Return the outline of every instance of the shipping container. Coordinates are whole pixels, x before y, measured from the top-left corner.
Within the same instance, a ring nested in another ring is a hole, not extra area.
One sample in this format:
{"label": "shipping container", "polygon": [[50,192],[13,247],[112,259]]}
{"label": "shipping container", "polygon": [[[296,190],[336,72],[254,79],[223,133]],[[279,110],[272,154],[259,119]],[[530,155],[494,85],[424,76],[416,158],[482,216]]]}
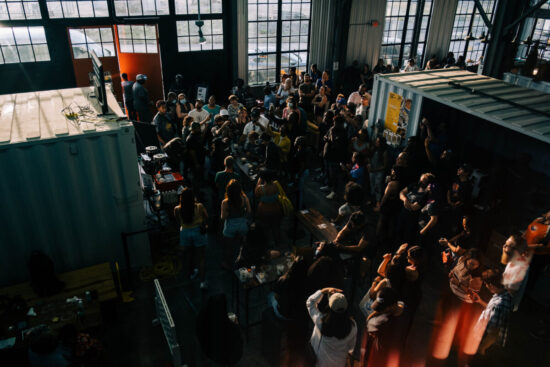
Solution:
{"label": "shipping container", "polygon": [[[53,259],[57,272],[64,272],[99,263],[119,261],[121,267],[125,265],[121,234],[145,228],[145,213],[139,181],[137,158],[133,125],[126,120],[116,121],[124,115],[112,93],[106,91],[110,115],[97,116],[100,110],[91,88],[68,89],[6,95],[0,96],[0,171],[5,175],[0,181],[0,246],[2,253],[0,260],[0,285],[7,285],[28,280],[27,260],[33,250],[41,250]],[[132,267],[151,263],[147,234],[129,238]]]}

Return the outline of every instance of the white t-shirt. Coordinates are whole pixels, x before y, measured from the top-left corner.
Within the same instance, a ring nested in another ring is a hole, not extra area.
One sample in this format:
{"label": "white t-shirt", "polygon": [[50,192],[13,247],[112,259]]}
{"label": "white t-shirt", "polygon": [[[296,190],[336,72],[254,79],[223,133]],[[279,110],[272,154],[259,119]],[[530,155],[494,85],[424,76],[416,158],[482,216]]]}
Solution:
{"label": "white t-shirt", "polygon": [[357,327],[355,321],[352,319],[352,327],[349,334],[341,340],[335,337],[329,337],[321,335],[322,321],[322,313],[318,310],[318,305],[323,295],[319,290],[308,298],[306,304],[310,316],[314,324],[314,329],[310,339],[310,343],[317,357],[317,362],[316,367],[326,367],[345,366],[348,353],[352,353],[355,347],[357,334]]}
{"label": "white t-shirt", "polygon": [[414,65],[412,66],[408,64],[404,69],[403,72],[406,72],[419,71],[419,69],[417,65]]}
{"label": "white t-shirt", "polygon": [[246,138],[246,142],[248,142],[248,135],[251,133],[249,132],[255,131],[259,134],[263,133],[262,132],[262,129],[251,121],[245,125],[245,126],[243,130],[243,134]]}
{"label": "white t-shirt", "polygon": [[194,109],[190,111],[188,115],[192,117],[194,122],[201,122],[205,120],[210,114],[206,111],[203,109],[202,108],[199,112],[197,109]]}
{"label": "white t-shirt", "polygon": [[519,290],[528,272],[529,267],[533,256],[533,252],[529,251],[525,254],[518,254],[516,250],[514,257],[507,263],[507,264],[503,273],[502,284],[506,289],[514,292]]}

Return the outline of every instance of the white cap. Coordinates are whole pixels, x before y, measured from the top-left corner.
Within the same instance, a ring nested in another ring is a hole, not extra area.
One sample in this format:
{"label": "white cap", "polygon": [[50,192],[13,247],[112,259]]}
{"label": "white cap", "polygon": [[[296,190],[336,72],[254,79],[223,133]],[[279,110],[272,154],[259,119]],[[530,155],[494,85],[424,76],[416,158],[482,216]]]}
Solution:
{"label": "white cap", "polygon": [[348,304],[345,295],[341,293],[333,293],[329,298],[328,302],[330,309],[334,311],[335,312],[342,312],[346,310],[348,306]]}
{"label": "white cap", "polygon": [[221,109],[219,113],[222,116],[229,116],[229,114],[227,109]]}
{"label": "white cap", "polygon": [[144,74],[137,74],[136,76],[136,80],[147,80],[147,76]]}

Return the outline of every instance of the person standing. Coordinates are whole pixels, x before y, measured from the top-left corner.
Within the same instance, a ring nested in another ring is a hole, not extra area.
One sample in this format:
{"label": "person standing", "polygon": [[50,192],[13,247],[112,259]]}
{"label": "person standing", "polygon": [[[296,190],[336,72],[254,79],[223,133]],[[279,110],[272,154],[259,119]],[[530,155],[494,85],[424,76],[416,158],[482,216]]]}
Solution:
{"label": "person standing", "polygon": [[151,123],[153,117],[150,108],[151,102],[149,96],[148,90],[144,86],[147,80],[147,76],[143,74],[138,74],[136,77],[136,82],[132,85],[133,99],[133,104],[134,108],[137,113],[137,116],[140,122]]}
{"label": "person standing", "polygon": [[183,246],[184,259],[185,263],[189,261],[193,263],[193,255],[192,250],[194,250],[196,268],[191,275],[192,280],[198,275],[201,281],[200,286],[201,290],[208,287],[205,276],[205,248],[207,244],[207,237],[206,235],[208,216],[206,209],[202,204],[196,201],[192,188],[184,188],[180,198],[180,204],[174,208],[174,214],[180,225],[180,246]]}
{"label": "person standing", "polygon": [[210,114],[211,118],[210,125],[211,128],[214,124],[214,117],[219,114],[221,110],[220,106],[216,104],[216,99],[214,95],[211,95],[208,100],[208,104],[205,106],[203,106],[203,110]]}
{"label": "person standing", "polygon": [[248,219],[251,214],[251,208],[249,200],[243,191],[240,183],[233,178],[227,185],[224,199],[221,203],[221,219],[224,223],[223,229],[224,245],[224,260],[221,266],[229,271],[233,270],[234,255],[236,246],[239,241],[243,241],[248,231]]}
{"label": "person standing", "polygon": [[157,133],[157,137],[162,147],[171,140],[177,136],[176,126],[172,120],[169,117],[167,113],[167,104],[164,100],[160,100],[156,102],[157,113],[153,119],[153,125],[155,126]]}
{"label": "person standing", "polygon": [[121,74],[122,81],[123,97],[124,105],[126,109],[127,115],[130,120],[136,120],[137,116],[136,117],[136,112],[134,108],[133,93],[133,87],[134,83],[133,81],[129,81],[128,76],[125,72]]}
{"label": "person standing", "polygon": [[[316,358],[316,367],[344,367],[349,355],[352,354],[355,346],[357,334],[357,326],[354,320],[350,315],[348,309],[348,303],[346,298],[340,289],[334,288],[324,288],[313,293],[306,301],[306,306],[314,325],[314,329],[310,339],[310,343]],[[324,296],[328,298],[328,310],[322,313],[318,306]]]}

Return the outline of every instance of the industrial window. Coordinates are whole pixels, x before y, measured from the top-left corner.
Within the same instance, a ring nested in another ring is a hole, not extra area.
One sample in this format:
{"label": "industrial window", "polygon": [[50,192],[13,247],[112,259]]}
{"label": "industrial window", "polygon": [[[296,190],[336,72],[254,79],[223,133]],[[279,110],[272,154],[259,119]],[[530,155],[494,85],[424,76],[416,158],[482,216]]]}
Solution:
{"label": "industrial window", "polygon": [[91,52],[94,51],[98,57],[114,57],[116,56],[112,30],[109,26],[102,28],[70,28],[69,31],[70,41],[73,53],[73,57],[76,59],[80,59],[91,58]]}
{"label": "industrial window", "polygon": [[120,53],[158,53],[157,42],[156,26],[152,25],[117,25],[120,47]]}
{"label": "industrial window", "polygon": [[200,14],[222,14],[222,0],[200,0],[200,2],[197,0],[175,0],[175,13],[179,15],[195,14],[199,14],[199,4],[200,6]]}
{"label": "industrial window", "polygon": [[50,57],[44,29],[45,28],[37,26],[38,27],[0,27],[0,64],[50,61]]}
{"label": "industrial window", "polygon": [[538,18],[540,19],[536,19],[535,25],[533,29],[533,33],[531,37],[532,41],[538,41],[539,51],[539,56],[546,60],[550,60],[550,19],[542,19]]}
{"label": "industrial window", "polygon": [[298,73],[302,71],[307,71],[309,43],[309,35],[311,11],[311,1],[281,0],[248,0],[248,84],[253,85],[262,84],[266,82],[276,82],[282,74],[286,73],[290,67],[296,67]]}
{"label": "industrial window", "polygon": [[13,20],[36,19],[41,19],[41,14],[39,5],[38,1],[34,0],[4,0],[0,2],[0,20]]}
{"label": "industrial window", "polygon": [[212,20],[204,20],[204,24],[202,27],[202,31],[204,39],[202,43],[199,36],[199,30],[194,20],[186,21],[177,21],[178,51],[181,52],[200,51],[211,50],[221,50],[224,48],[223,41],[223,21],[220,19],[216,19]]}
{"label": "industrial window", "polygon": [[109,16],[107,1],[103,0],[91,1],[86,0],[70,1],[62,1],[48,0],[47,2],[48,14],[51,19],[70,18],[84,18],[105,17]]}
{"label": "industrial window", "polygon": [[387,64],[391,64],[398,67],[403,65],[405,60],[413,57],[416,61],[417,65],[422,65],[424,57],[425,48],[432,10],[432,0],[388,0],[386,4],[386,14],[380,56]]}
{"label": "industrial window", "polygon": [[155,15],[169,15],[169,4],[168,0],[115,0],[114,3],[116,16],[132,16]]}
{"label": "industrial window", "polygon": [[[473,0],[458,0],[456,13],[451,36],[449,51],[454,53],[456,59],[463,54],[467,63],[476,63],[480,61],[484,55],[486,47],[486,43],[482,42],[483,35],[487,35],[488,30]],[[492,17],[496,6],[496,0],[480,1],[480,2],[488,18],[492,21]]]}

